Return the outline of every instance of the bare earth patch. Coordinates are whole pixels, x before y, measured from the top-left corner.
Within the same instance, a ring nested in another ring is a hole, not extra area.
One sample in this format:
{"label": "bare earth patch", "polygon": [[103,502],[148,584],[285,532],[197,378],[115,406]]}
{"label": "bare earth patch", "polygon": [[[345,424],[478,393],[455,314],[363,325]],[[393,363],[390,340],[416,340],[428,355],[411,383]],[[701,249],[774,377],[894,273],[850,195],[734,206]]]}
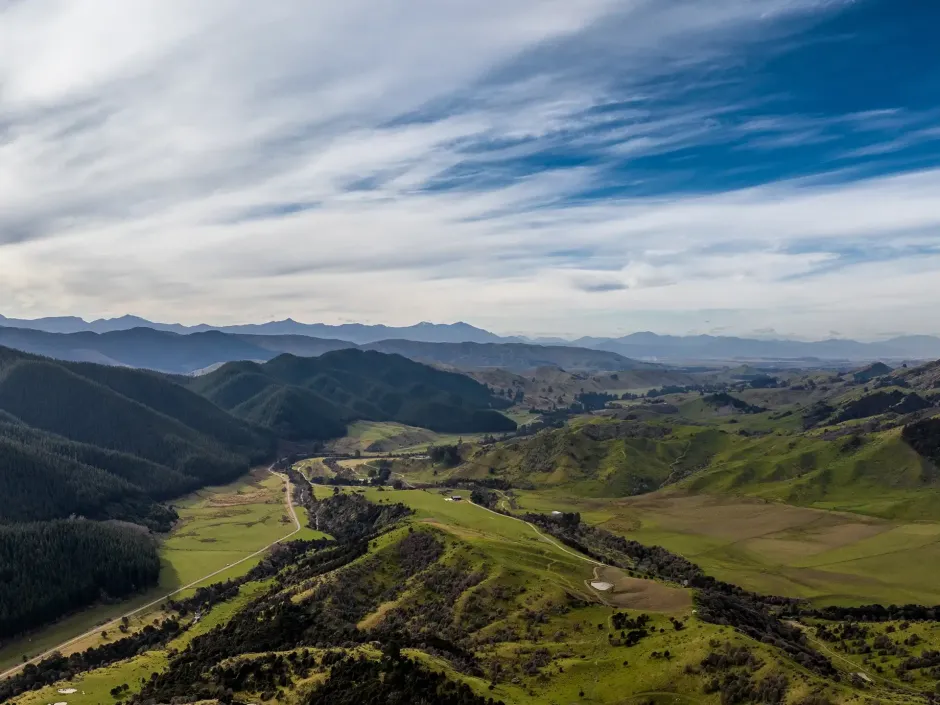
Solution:
{"label": "bare earth patch", "polygon": [[621,569],[610,567],[596,567],[594,572],[595,580],[589,583],[595,593],[600,595],[604,601],[613,606],[627,609],[657,612],[676,612],[689,609],[692,605],[692,599],[689,591],[668,586],[652,580],[628,577]]}

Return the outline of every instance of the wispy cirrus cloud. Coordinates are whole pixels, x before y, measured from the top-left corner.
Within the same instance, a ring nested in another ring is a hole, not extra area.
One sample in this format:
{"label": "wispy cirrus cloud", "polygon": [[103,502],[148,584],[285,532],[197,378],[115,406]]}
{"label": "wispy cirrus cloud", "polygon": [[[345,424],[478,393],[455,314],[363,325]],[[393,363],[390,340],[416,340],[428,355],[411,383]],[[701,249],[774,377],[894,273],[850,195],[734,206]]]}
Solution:
{"label": "wispy cirrus cloud", "polygon": [[799,94],[799,58],[811,34],[859,11],[853,3],[782,0],[520,2],[498,7],[466,2],[417,2],[393,8],[370,2],[257,4],[234,0],[61,2],[39,0],[0,7],[0,296],[9,315],[134,313],[167,320],[229,322],[289,316],[330,321],[350,318],[397,323],[464,318],[502,330],[602,334],[627,323],[678,331],[707,310],[748,331],[772,315],[806,334],[839,328],[874,335],[880,323],[861,311],[861,291],[913,312],[940,293],[930,282],[940,216],[934,196],[940,182],[929,150],[898,161],[898,152],[932,145],[930,107],[898,96],[828,105],[816,87]]}

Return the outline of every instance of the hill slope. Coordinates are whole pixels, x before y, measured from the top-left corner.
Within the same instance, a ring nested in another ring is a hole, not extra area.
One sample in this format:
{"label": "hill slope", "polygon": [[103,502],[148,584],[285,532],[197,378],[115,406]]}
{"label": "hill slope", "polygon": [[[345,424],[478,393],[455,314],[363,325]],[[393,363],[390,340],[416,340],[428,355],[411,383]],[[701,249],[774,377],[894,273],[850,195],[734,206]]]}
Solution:
{"label": "hill slope", "polygon": [[99,518],[147,519],[154,510],[151,502],[175,496],[208,483],[227,481],[246,471],[250,463],[270,453],[270,438],[190,391],[152,373],[88,364],[60,363],[0,348],[0,449],[7,461],[0,465],[0,480],[6,489],[5,496],[22,498],[0,507],[0,520],[30,520],[63,517],[76,513]]}
{"label": "hill slope", "polygon": [[566,346],[547,346],[519,343],[469,343],[438,344],[422,343],[405,340],[386,340],[363,346],[367,349],[396,354],[425,362],[442,364],[461,369],[490,368],[502,368],[514,371],[522,371],[544,366],[553,366],[576,371],[664,370],[662,366],[632,360],[613,352]]}
{"label": "hill slope", "polygon": [[141,328],[100,333],[93,332],[55,333],[25,329],[0,327],[0,345],[65,361],[84,362],[149,369],[171,373],[188,373],[220,363],[242,360],[266,361],[284,352],[307,356],[319,355],[332,350],[353,347],[352,343],[339,340],[324,340],[302,336],[233,335],[215,331],[184,334]]}
{"label": "hill slope", "polygon": [[[0,639],[51,620],[103,597],[121,597],[153,585],[160,571],[155,542],[146,529],[167,531],[177,518],[176,512],[158,503],[206,485],[233,479],[273,451],[270,436],[231,416],[198,395],[154,373],[82,363],[61,363],[0,347],[0,517]],[[117,523],[88,520],[122,520]]]}
{"label": "hill slope", "polygon": [[[659,490],[710,494],[760,497],[799,506],[841,510],[900,520],[935,519],[940,508],[940,419],[930,419],[887,430],[865,433],[805,433],[744,435],[717,427],[684,425],[683,420],[667,417],[654,423],[594,419],[495,444],[481,446],[463,445],[460,465],[443,473],[437,468],[437,480],[503,481],[518,489],[557,489],[578,497],[625,497]],[[406,461],[398,469],[418,480],[431,480],[426,461]]]}
{"label": "hill slope", "polygon": [[[202,602],[168,606],[163,629],[135,633],[105,648],[45,659],[35,669],[0,685],[0,697],[33,705],[49,701],[64,684],[78,684],[89,702],[108,702],[108,695],[136,705],[151,702],[290,702],[337,705],[369,703],[476,705],[555,703],[789,703],[793,705],[840,705],[891,690],[849,678],[855,664],[835,666],[807,637],[812,627],[783,612],[789,601],[763,598],[707,576],[699,566],[663,549],[626,540],[581,523],[576,516],[524,515],[526,523],[430,492],[365,490],[364,494],[313,495],[298,477],[299,498],[337,540],[330,542],[288,542],[244,578],[208,589]],[[189,617],[197,605],[203,619]]]}
{"label": "hill slope", "polygon": [[351,349],[331,352],[316,358],[303,358],[285,354],[265,364],[233,363],[191,381],[189,387],[235,415],[273,430],[285,437],[295,439],[324,439],[342,435],[346,424],[355,420],[392,421],[443,432],[502,431],[515,429],[515,423],[493,409],[506,404],[492,397],[486,387],[462,375],[438,370],[395,355]]}

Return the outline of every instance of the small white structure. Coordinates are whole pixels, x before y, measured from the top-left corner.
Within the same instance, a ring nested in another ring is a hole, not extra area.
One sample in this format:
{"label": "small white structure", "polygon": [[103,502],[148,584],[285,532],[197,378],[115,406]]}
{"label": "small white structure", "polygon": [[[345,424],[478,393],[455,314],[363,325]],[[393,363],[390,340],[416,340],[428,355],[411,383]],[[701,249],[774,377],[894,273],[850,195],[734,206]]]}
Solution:
{"label": "small white structure", "polygon": [[562,514],[562,512],[561,511],[553,510],[551,513],[552,516],[561,516]]}
{"label": "small white structure", "polygon": [[77,689],[73,688],[63,688],[56,691],[60,694],[73,694],[77,692]]}

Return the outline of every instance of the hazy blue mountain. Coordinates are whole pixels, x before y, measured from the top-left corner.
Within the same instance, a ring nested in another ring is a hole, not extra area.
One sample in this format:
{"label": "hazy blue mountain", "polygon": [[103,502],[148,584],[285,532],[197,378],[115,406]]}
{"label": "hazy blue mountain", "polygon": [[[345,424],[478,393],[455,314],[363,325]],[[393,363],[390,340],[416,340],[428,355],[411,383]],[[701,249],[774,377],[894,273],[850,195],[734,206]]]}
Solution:
{"label": "hazy blue mountain", "polygon": [[428,343],[400,340],[381,341],[364,346],[337,339],[324,339],[298,335],[265,335],[233,334],[213,331],[185,334],[141,328],[103,333],[53,333],[25,329],[0,327],[0,345],[61,360],[151,369],[169,373],[186,374],[198,371],[210,371],[222,363],[241,361],[265,362],[285,353],[301,357],[316,357],[335,350],[362,347],[388,353],[397,353],[414,360],[466,369],[501,367],[518,371],[549,365],[574,371],[591,370],[625,370],[657,366],[625,359],[617,353],[569,346],[544,346],[514,343]]}
{"label": "hazy blue mountain", "polygon": [[205,324],[189,326],[173,323],[157,323],[135,316],[128,315],[111,319],[100,319],[88,322],[76,317],[41,318],[32,320],[7,318],[0,315],[0,326],[60,333],[94,332],[105,333],[143,328],[182,334],[218,331],[229,333],[260,335],[289,335],[336,339],[362,344],[393,338],[399,338],[424,342],[500,342],[506,339],[487,331],[462,322],[450,324],[437,324],[425,322],[405,327],[393,327],[382,325],[350,324],[332,325],[316,323],[307,324],[288,319],[259,324],[216,326]]}
{"label": "hazy blue mountain", "polygon": [[324,340],[302,336],[243,336],[210,331],[185,335],[145,328],[107,332],[50,333],[42,331],[0,327],[0,345],[27,352],[66,361],[95,363],[156,370],[164,372],[184,374],[226,362],[247,360],[266,361],[286,352],[308,357],[339,349],[354,347],[350,342],[335,340]]}
{"label": "hazy blue mountain", "polygon": [[649,332],[640,332],[618,338],[604,339],[578,339],[575,344],[618,353],[632,358],[674,361],[754,359],[806,359],[829,360],[928,359],[940,356],[940,338],[929,336],[906,336],[878,342],[867,343],[844,339],[834,339],[812,342],[778,339],[754,339],[708,335],[688,336],[659,335]]}
{"label": "hazy blue mountain", "polygon": [[[425,322],[405,327],[351,323],[338,325],[300,323],[289,318],[282,321],[231,326],[213,326],[205,324],[186,326],[175,323],[157,323],[131,315],[87,322],[78,317],[61,317],[30,320],[5,318],[0,314],[0,326],[65,334],[88,332],[104,334],[143,328],[182,335],[221,332],[256,338],[242,343],[275,352],[288,352],[305,357],[352,344],[369,345],[386,341],[409,341],[421,343],[512,343],[551,347],[580,347],[612,352],[630,358],[669,362],[800,359],[830,361],[853,361],[933,359],[940,357],[940,338],[926,335],[899,336],[888,340],[868,343],[847,339],[834,339],[810,342],[782,339],[765,339],[704,335],[679,336],[640,332],[620,337],[584,337],[573,340],[556,337],[523,338],[503,337],[466,323],[438,324]],[[102,350],[82,350],[80,357],[62,357],[115,364]],[[220,356],[203,367],[222,361],[244,359],[233,352]],[[332,347],[324,343],[306,343],[303,338],[331,341]],[[261,354],[249,359],[267,360],[273,355]],[[490,366],[477,363],[478,355],[468,364],[474,367]],[[138,364],[117,359],[117,364]],[[42,350],[23,347],[37,353]]]}
{"label": "hazy blue mountain", "polygon": [[497,335],[462,322],[451,324],[437,324],[425,322],[405,327],[393,327],[382,325],[348,324],[335,325],[319,324],[306,324],[287,319],[282,321],[259,324],[220,327],[220,330],[232,333],[278,335],[300,335],[323,338],[331,338],[344,340],[359,344],[366,344],[389,339],[404,339],[422,342],[456,343],[463,342],[500,342],[505,340]]}
{"label": "hazy blue mountain", "polygon": [[546,366],[559,367],[569,371],[615,371],[639,369],[654,369],[660,366],[629,359],[615,352],[567,346],[551,346],[521,343],[423,343],[405,340],[387,340],[363,346],[367,349],[388,353],[396,353],[421,362],[436,363],[463,369],[500,368],[515,371],[524,371]]}
{"label": "hazy blue mountain", "polygon": [[61,360],[77,362],[92,362],[109,365],[151,369],[170,373],[183,373],[209,366],[217,362],[235,360],[267,360],[278,354],[234,336],[212,331],[187,335],[142,328],[104,333],[83,332],[71,333],[58,333],[12,328],[0,328],[0,345]]}

